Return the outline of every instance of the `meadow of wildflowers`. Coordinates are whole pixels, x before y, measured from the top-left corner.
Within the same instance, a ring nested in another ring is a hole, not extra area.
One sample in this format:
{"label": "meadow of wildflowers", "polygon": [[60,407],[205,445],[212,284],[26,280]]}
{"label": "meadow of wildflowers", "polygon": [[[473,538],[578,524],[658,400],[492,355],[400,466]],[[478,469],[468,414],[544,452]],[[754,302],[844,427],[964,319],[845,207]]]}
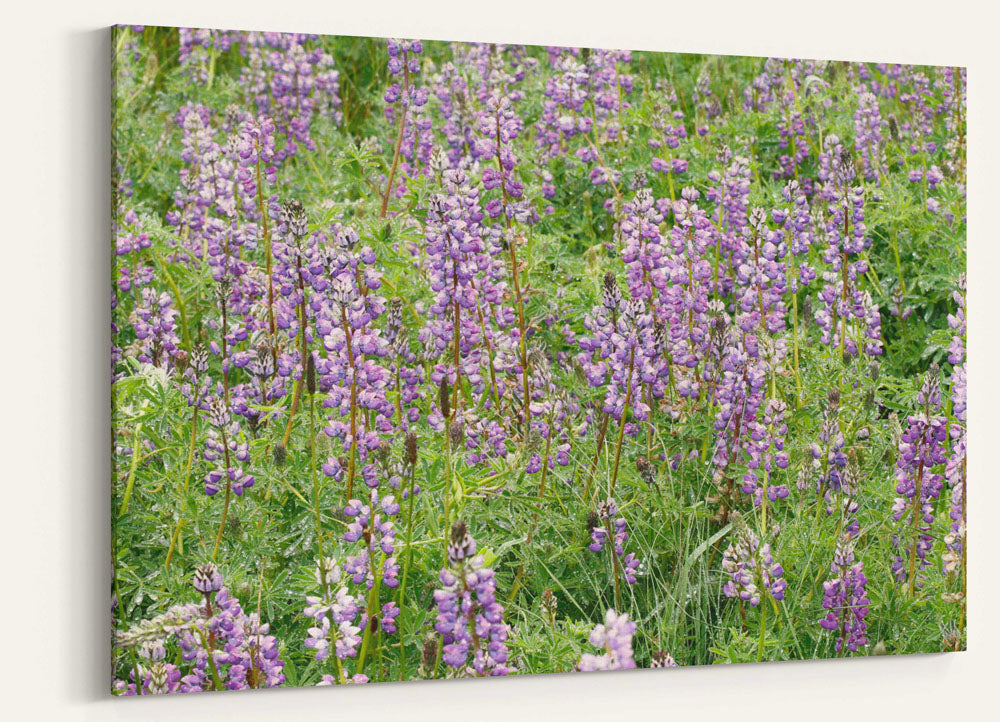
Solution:
{"label": "meadow of wildflowers", "polygon": [[567,48],[121,26],[113,29],[112,306],[113,480],[112,693],[130,695],[641,668],[963,650],[966,645],[966,75],[960,68],[689,55]]}

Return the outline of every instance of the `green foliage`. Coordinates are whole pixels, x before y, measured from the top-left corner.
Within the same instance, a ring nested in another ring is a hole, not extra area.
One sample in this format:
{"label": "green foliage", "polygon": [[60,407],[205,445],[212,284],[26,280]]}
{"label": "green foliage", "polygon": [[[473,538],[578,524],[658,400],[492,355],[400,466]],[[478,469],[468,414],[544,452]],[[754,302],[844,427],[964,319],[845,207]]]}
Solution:
{"label": "green foliage", "polygon": [[[797,488],[799,472],[809,469],[829,389],[839,387],[841,428],[862,469],[857,552],[869,579],[869,650],[881,641],[891,654],[941,651],[944,633],[965,623],[961,605],[941,598],[960,589],[955,578],[940,573],[940,541],[948,531],[948,494],[933,501],[935,549],[923,588],[911,599],[890,572],[898,420],[915,411],[921,375],[934,361],[950,373],[948,313],[955,313],[954,290],[965,265],[965,191],[961,179],[950,177],[933,193],[942,210],[927,210],[927,183],[909,183],[907,171],[940,162],[947,132],[936,124],[937,155],[908,153],[902,143],[888,144],[890,171],[865,187],[869,270],[862,282],[880,308],[885,354],[877,380],[864,360],[846,361],[820,341],[819,328],[803,320],[796,329],[798,366],[787,363],[767,381],[789,405],[788,469],[775,471],[773,483],[786,483],[793,494],[771,508],[774,556],[783,564],[788,585],[785,601],[753,609],[723,596],[722,554],[731,540],[731,525],[718,518],[712,467],[713,417],[703,405],[678,403],[676,415],[656,408],[652,430],[624,440],[616,497],[631,534],[627,547],[642,560],[637,583],[623,589],[623,607],[639,625],[635,641],[637,666],[648,666],[654,650],[667,650],[683,665],[834,656],[833,635],[821,628],[823,589],[843,521],[811,487]],[[549,471],[544,497],[537,476],[523,472],[532,449],[527,442],[509,444],[509,455],[472,468],[446,456],[443,435],[420,423],[412,559],[398,636],[381,638],[371,676],[382,680],[415,677],[424,635],[434,622],[432,593],[445,558],[446,524],[441,503],[450,478],[456,515],[464,519],[495,570],[511,633],[512,660],[521,673],[569,671],[589,645],[586,634],[616,602],[610,557],[588,551],[587,517],[594,505],[583,493],[590,474],[603,497],[614,469],[609,440],[597,455],[597,421],[579,416],[569,465]],[[141,363],[130,352],[135,294],[120,293],[115,318],[124,359],[114,368],[113,537],[117,628],[123,629],[183,601],[193,601],[191,570],[211,556],[223,504],[203,494],[205,414],[192,412],[172,372]],[[344,490],[318,474],[318,463],[343,452],[322,432],[325,410],[307,394],[293,425],[284,465],[273,461],[290,398],[260,411],[280,410],[282,421],[250,430],[247,438],[255,486],[229,510],[217,562],[246,610],[258,610],[279,639],[289,685],[314,685],[327,670],[301,643],[311,622],[302,615],[305,596],[315,592],[316,547],[340,557],[347,553]],[[401,296],[405,324],[417,329],[432,295],[411,250],[421,248],[427,200],[438,186],[431,174],[408,179],[388,218],[379,217],[380,189],[392,158],[394,130],[383,115],[387,55],[382,40],[326,36],[316,42],[333,57],[340,74],[343,122],[317,116],[312,133],[317,149],[296,154],[280,170],[279,193],[306,204],[311,232],[339,221],[352,226],[377,253],[387,296]],[[176,31],[149,28],[144,34],[116,31],[115,143],[117,181],[131,179],[133,197],[117,199],[135,211],[152,243],[141,259],[155,270],[157,291],[169,292],[179,313],[179,345],[187,353],[218,338],[211,277],[195,264],[174,262],[177,229],[164,221],[179,183],[181,131],[174,118],[181,105],[198,102],[220,114],[231,104],[247,103],[239,81],[242,58],[237,48],[212,54],[210,81],[195,84],[179,61]],[[753,178],[750,205],[775,206],[786,181],[774,179],[782,152],[778,110],[745,113],[743,91],[763,69],[761,59],[636,52],[631,66],[636,86],[624,121],[629,141],[614,150],[624,187],[642,173],[656,197],[676,196],[682,184],[706,192],[722,145],[748,154]],[[563,360],[552,365],[556,385],[585,402],[601,403],[604,391],[588,387],[566,334],[585,335],[584,314],[600,300],[603,275],[622,270],[613,239],[615,190],[592,185],[587,166],[566,155],[548,163],[530,140],[532,123],[541,116],[548,70],[545,49],[527,48],[541,69],[524,80],[526,140],[519,145],[519,172],[540,222],[526,228],[522,253],[525,314],[539,344]],[[688,175],[673,180],[649,170],[649,143],[660,113],[655,90],[661,80],[672,84],[686,117]],[[829,134],[853,138],[854,78],[831,64],[801,107],[825,109],[807,141],[816,149]],[[709,120],[691,98],[704,73],[723,112],[705,137],[695,130]],[[448,44],[427,42],[424,81],[452,55]],[[640,455],[656,461],[656,481],[649,485],[635,470]],[[559,600],[555,622],[546,618],[539,604],[546,588]],[[542,198],[539,176],[543,169],[552,173],[556,197]],[[311,486],[318,477],[319,538]],[[794,293],[798,314],[813,290]],[[815,151],[800,172],[816,176]],[[822,268],[820,248],[804,259]],[[759,637],[760,615],[766,610],[766,636]],[[756,524],[758,512],[744,502],[746,515]],[[898,99],[884,109],[902,116]],[[397,555],[408,552],[399,531]]]}

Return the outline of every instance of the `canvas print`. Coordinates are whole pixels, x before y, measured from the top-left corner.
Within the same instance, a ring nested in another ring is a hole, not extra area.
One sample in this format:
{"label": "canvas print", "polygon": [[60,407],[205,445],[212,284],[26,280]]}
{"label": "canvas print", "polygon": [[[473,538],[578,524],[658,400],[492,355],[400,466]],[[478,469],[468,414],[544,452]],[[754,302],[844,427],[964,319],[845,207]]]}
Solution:
{"label": "canvas print", "polygon": [[112,280],[112,694],[138,695],[958,651],[966,647],[966,74],[962,68],[120,25],[113,37]]}

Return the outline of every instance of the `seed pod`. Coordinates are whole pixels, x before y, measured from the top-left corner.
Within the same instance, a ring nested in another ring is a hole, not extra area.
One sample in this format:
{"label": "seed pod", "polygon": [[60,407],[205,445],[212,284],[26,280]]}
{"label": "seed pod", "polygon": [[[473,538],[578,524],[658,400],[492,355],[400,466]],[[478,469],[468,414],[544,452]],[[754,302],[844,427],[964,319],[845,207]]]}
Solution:
{"label": "seed pod", "polygon": [[803,299],[802,310],[802,320],[805,325],[811,324],[814,320],[813,305],[811,297],[807,296]]}
{"label": "seed pod", "polygon": [[274,445],[272,453],[273,459],[276,466],[280,467],[284,465],[286,461],[286,450],[284,445],[280,442],[279,442]]}
{"label": "seed pod", "polygon": [[406,461],[411,467],[416,465],[417,461],[417,438],[415,432],[409,431],[405,437],[405,447]]}
{"label": "seed pod", "polygon": [[423,643],[421,655],[421,663],[418,672],[419,676],[426,678],[432,674],[436,663],[438,644],[438,635],[433,632],[428,632],[425,636]]}
{"label": "seed pod", "polygon": [[450,440],[453,447],[458,447],[464,442],[464,427],[462,423],[456,420],[451,426],[449,430]]}
{"label": "seed pod", "polygon": [[656,483],[656,473],[655,468],[646,457],[639,457],[636,462],[637,470],[642,480],[650,487]]}
{"label": "seed pod", "polygon": [[890,115],[888,119],[888,125],[891,137],[895,142],[899,142],[898,122],[894,115]]}
{"label": "seed pod", "polygon": [[451,414],[450,399],[450,391],[448,382],[446,378],[443,378],[439,386],[439,408],[444,418],[449,418]]}
{"label": "seed pod", "polygon": [[316,373],[315,360],[313,355],[309,354],[306,367],[306,385],[308,393],[312,395],[316,393]]}
{"label": "seed pod", "polygon": [[541,596],[541,604],[543,612],[550,621],[550,622],[554,623],[557,612],[557,599],[550,589],[545,589]]}
{"label": "seed pod", "polygon": [[857,454],[854,449],[850,449],[848,455],[848,461],[841,474],[841,483],[843,491],[850,497],[855,496],[859,490],[863,479]]}

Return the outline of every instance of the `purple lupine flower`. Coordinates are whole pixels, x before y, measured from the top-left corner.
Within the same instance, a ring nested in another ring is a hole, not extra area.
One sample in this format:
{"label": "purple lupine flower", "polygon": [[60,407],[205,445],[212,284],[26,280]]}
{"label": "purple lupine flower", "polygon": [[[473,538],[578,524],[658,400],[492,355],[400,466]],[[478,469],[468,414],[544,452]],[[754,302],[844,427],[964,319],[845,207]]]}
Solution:
{"label": "purple lupine flower", "polygon": [[926,556],[933,543],[931,529],[934,519],[933,499],[938,498],[944,484],[944,476],[935,469],[947,461],[945,446],[947,435],[947,420],[936,413],[940,407],[940,373],[935,364],[927,374],[917,398],[922,407],[918,413],[908,417],[908,426],[899,439],[896,469],[896,491],[899,495],[893,503],[892,514],[899,527],[893,537],[893,546],[900,551],[892,559],[891,568],[898,583],[909,582],[911,595],[918,584],[918,576],[929,564]]}
{"label": "purple lupine flower", "polygon": [[714,424],[716,443],[713,462],[721,471],[742,458],[750,438],[747,430],[756,418],[765,397],[766,365],[762,362],[756,336],[742,331],[737,324],[728,328],[720,362],[721,377],[717,382],[715,390],[718,408]]}
{"label": "purple lupine flower", "polygon": [[636,668],[632,647],[632,639],[636,629],[636,623],[629,620],[627,613],[618,614],[613,608],[606,612],[604,623],[596,625],[589,635],[589,642],[600,650],[600,654],[584,653],[573,670],[583,672],[605,671]]}
{"label": "purple lupine flower", "polygon": [[446,140],[446,151],[436,150],[444,154],[443,158],[432,153],[430,170],[438,173],[449,168],[456,168],[476,159],[477,147],[475,140],[475,109],[470,97],[469,81],[453,62],[446,62],[440,67],[440,71],[431,76],[431,96],[437,100],[436,108],[437,116],[443,120],[442,131]]}
{"label": "purple lupine flower", "polygon": [[194,577],[194,586],[196,590],[202,594],[210,594],[221,589],[223,582],[223,577],[214,563],[206,563],[201,565],[195,570]]}
{"label": "purple lupine flower", "polygon": [[668,328],[665,349],[667,358],[668,380],[672,380],[678,394],[683,397],[696,398],[700,395],[702,380],[698,374],[698,364],[706,355],[710,337],[709,324],[709,292],[711,287],[712,266],[707,257],[709,247],[714,244],[714,228],[704,211],[698,207],[699,192],[692,187],[685,187],[681,193],[681,198],[672,204],[674,222],[668,242],[670,252],[666,260],[666,271],[670,283],[664,287],[656,303],[657,320]]}
{"label": "purple lupine flower", "polygon": [[[425,229],[427,259],[431,289],[435,294],[427,323],[418,337],[433,359],[445,354],[446,362],[434,364],[430,380],[439,385],[445,380],[457,395],[458,384],[467,383],[473,395],[488,410],[495,408],[497,400],[505,390],[497,376],[505,370],[517,371],[517,362],[507,360],[503,350],[512,343],[502,331],[515,327],[515,312],[503,302],[508,288],[500,233],[481,225],[483,215],[477,190],[463,170],[447,170],[442,175],[445,192],[431,198]],[[471,429],[479,420],[470,418],[465,421],[467,461],[474,463],[491,455],[490,450],[478,448],[481,435]],[[441,431],[446,423],[440,406],[428,416],[432,427]],[[503,456],[507,449],[497,446]]]}
{"label": "purple lupine flower", "polygon": [[[605,292],[603,300],[584,320],[584,326],[591,334],[578,340],[581,351],[577,356],[591,387],[606,386],[603,407],[604,412],[621,422],[625,421],[626,407],[630,408],[635,419],[640,422],[648,420],[651,409],[647,401],[637,393],[641,383],[653,383],[664,373],[662,331],[657,332],[653,317],[643,300],[635,298],[623,300],[613,273],[605,276]],[[633,437],[638,431],[638,424],[626,422],[626,433]]]}
{"label": "purple lupine flower", "polygon": [[[381,447],[383,437],[393,433],[396,410],[387,395],[394,378],[381,361],[391,352],[376,322],[386,311],[386,299],[375,292],[382,286],[381,273],[375,269],[376,254],[369,246],[360,247],[359,235],[351,228],[336,225],[332,228],[333,244],[326,238],[318,239],[324,250],[312,262],[309,270],[316,293],[311,297],[310,305],[316,316],[316,332],[321,339],[326,356],[317,358],[315,363],[319,386],[326,394],[322,405],[328,410],[326,435],[339,441],[340,448],[350,456],[348,469],[354,469],[355,455],[362,470],[373,469],[369,459],[371,452]],[[340,466],[331,462],[324,466],[324,471],[339,478]]]}
{"label": "purple lupine flower", "polygon": [[714,170],[708,174],[708,179],[712,184],[705,193],[706,200],[717,205],[712,219],[718,229],[715,244],[716,266],[724,264],[727,272],[723,274],[721,268],[715,282],[717,292],[727,294],[732,291],[734,274],[733,265],[733,257],[748,221],[750,188],[752,175],[749,160],[741,156],[735,156],[724,146],[717,159],[725,168],[724,174]]}
{"label": "purple lupine flower", "polygon": [[[479,676],[498,676],[510,674],[515,669],[509,662],[509,654],[506,644],[510,629],[503,619],[504,609],[496,599],[496,581],[493,569],[485,567],[482,555],[476,555],[476,544],[462,521],[453,523],[448,546],[448,564],[438,575],[442,587],[434,591],[434,599],[437,609],[435,629],[441,635],[444,644],[442,658],[448,666]],[[470,654],[472,658],[471,668],[468,667]]]}
{"label": "purple lupine flower", "polygon": [[402,299],[397,297],[391,300],[386,315],[386,327],[383,335],[389,350],[390,367],[389,371],[393,378],[397,397],[397,413],[395,421],[397,428],[404,432],[410,430],[410,425],[419,420],[420,411],[417,405],[422,398],[420,387],[423,377],[416,365],[417,358],[411,349],[407,330],[402,321]]}
{"label": "purple lupine flower", "polygon": [[[232,690],[279,686],[286,680],[282,670],[284,663],[278,655],[277,639],[269,633],[269,625],[261,623],[256,613],[246,614],[224,586],[215,594],[211,608],[206,600],[204,622],[198,626],[202,633],[195,634],[190,628],[178,634],[183,660],[195,663],[190,673],[181,679],[181,692],[192,692],[212,689],[215,683],[214,674],[208,664],[209,654],[213,657],[216,669],[225,687]],[[206,649],[203,641],[206,637],[215,639],[215,649]]]}
{"label": "purple lupine flower", "polygon": [[[415,76],[421,71],[420,56],[423,50],[421,41],[389,38],[386,42],[389,57],[388,68],[392,76],[402,76],[402,84],[395,82],[385,91],[384,98],[386,104],[385,116],[389,122],[399,125],[399,142],[397,149],[404,159],[404,172],[414,176],[427,169],[432,146],[432,123],[424,114],[429,95],[426,89],[417,85]],[[396,197],[402,197],[406,191],[406,184],[400,180],[394,183],[391,175],[387,181]]]}
{"label": "purple lupine flower", "polygon": [[[841,349],[845,357],[856,357],[862,352],[870,356],[878,356],[882,354],[881,323],[878,307],[874,304],[869,293],[858,288],[858,279],[868,271],[868,263],[863,253],[872,245],[865,226],[865,192],[863,187],[851,185],[856,175],[854,160],[835,135],[829,135],[825,140],[826,151],[820,155],[819,179],[824,183],[821,197],[828,202],[828,216],[821,238],[816,239],[819,246],[825,246],[823,258],[830,268],[822,274],[824,284],[817,297],[824,307],[816,311],[815,317],[822,331],[821,339],[824,344]],[[852,330],[856,327],[862,340],[860,349]]]}
{"label": "purple lupine flower", "polygon": [[965,68],[943,67],[937,69],[938,77],[934,83],[940,90],[943,100],[942,107],[947,140],[944,146],[946,156],[945,169],[954,174],[964,183],[965,179],[965,156],[964,129],[960,126],[965,122],[966,112],[967,72]]}
{"label": "purple lupine flower", "polygon": [[135,345],[126,349],[126,355],[132,356],[145,363],[166,368],[172,367],[180,352],[180,340],[176,330],[180,313],[173,306],[173,299],[167,292],[158,293],[152,288],[147,286],[139,289],[139,296],[131,316],[136,339]]}
{"label": "purple lupine flower", "polygon": [[362,640],[361,632],[367,621],[362,611],[363,601],[348,592],[340,564],[334,558],[324,558],[314,571],[314,575],[322,592],[320,596],[306,596],[307,606],[304,610],[304,615],[313,620],[313,626],[309,629],[305,647],[314,652],[316,661],[323,662],[332,652],[340,663],[357,656]]}
{"label": "purple lupine flower", "polygon": [[953,365],[951,380],[951,397],[954,420],[948,427],[951,440],[951,453],[946,461],[945,478],[951,489],[951,500],[949,517],[951,521],[949,532],[945,537],[945,550],[943,554],[943,568],[945,573],[956,576],[962,563],[966,532],[967,502],[966,490],[967,478],[967,388],[965,356],[966,323],[965,318],[965,274],[961,275],[954,298],[958,306],[956,313],[948,316],[948,322],[953,332],[952,342],[949,348],[949,360]]}
{"label": "purple lupine flower", "polygon": [[756,420],[750,422],[747,427],[749,438],[747,443],[748,465],[749,469],[743,478],[742,492],[753,497],[754,505],[759,507],[766,487],[768,499],[773,502],[786,497],[790,494],[786,484],[772,484],[772,474],[778,470],[788,469],[789,455],[784,449],[784,438],[789,430],[784,418],[788,406],[779,399],[771,398],[765,405],[762,423]]}
{"label": "purple lupine flower", "polygon": [[625,554],[625,544],[629,537],[626,520],[619,514],[619,510],[614,499],[609,498],[598,505],[598,510],[594,521],[590,523],[591,543],[588,548],[593,552],[598,553],[603,551],[610,533],[613,543],[613,553],[619,557],[623,574],[628,584],[635,584],[637,580],[636,575],[640,562],[634,553]]}
{"label": "purple lupine flower", "polygon": [[862,86],[857,89],[859,106],[854,115],[855,137],[855,145],[860,155],[866,181],[874,181],[887,171],[887,166],[884,148],[884,129],[887,124],[881,117],[878,99],[874,94],[868,91]]}
{"label": "purple lupine flower", "polygon": [[198,85],[207,85],[211,74],[212,58],[212,51],[220,52],[226,52],[235,44],[240,43],[242,32],[208,29],[179,28],[179,64],[188,78]]}
{"label": "purple lupine flower", "polygon": [[593,49],[586,60],[590,77],[589,83],[592,103],[596,110],[598,126],[603,134],[602,143],[618,142],[626,130],[620,125],[621,113],[630,108],[626,98],[633,91],[634,79],[627,71],[632,59],[631,51]]}
{"label": "purple lupine flower", "polygon": [[[131,683],[116,679],[112,690],[121,695],[199,692],[223,688],[233,690],[281,686],[285,681],[284,662],[280,657],[276,638],[269,633],[269,625],[261,621],[256,613],[247,614],[222,583],[222,578],[214,564],[204,564],[195,571],[194,588],[205,597],[201,604],[180,605],[117,636],[118,646],[137,648],[138,656],[153,663],[148,666],[144,664],[138,666],[141,682],[138,691],[134,668],[130,673]],[[179,646],[181,663],[177,665],[165,663],[167,643]]]}
{"label": "purple lupine flower", "polygon": [[818,442],[814,442],[810,445],[811,465],[813,469],[819,472],[817,482],[817,491],[824,494],[826,490],[839,491],[842,483],[841,474],[849,459],[844,450],[846,442],[840,426],[839,416],[840,392],[838,387],[834,387],[829,391],[827,403],[822,410]]}
{"label": "purple lupine flower", "polygon": [[207,253],[207,240],[201,237],[211,217],[211,211],[216,192],[220,189],[213,171],[217,161],[227,161],[222,149],[214,139],[211,124],[211,115],[208,109],[200,105],[182,106],[174,117],[175,122],[183,131],[180,157],[184,165],[179,174],[179,187],[174,196],[175,210],[168,211],[165,218],[167,224],[176,227],[181,243],[170,260],[180,261],[196,258],[204,260]]}
{"label": "purple lupine flower", "polygon": [[758,537],[747,525],[740,514],[734,512],[732,516],[736,538],[724,552],[722,567],[730,577],[722,589],[726,597],[739,599],[756,608],[767,595],[776,601],[784,600],[786,583],[782,566],[773,559],[769,542],[761,543]]}
{"label": "purple lupine flower", "polygon": [[818,77],[808,69],[803,69],[808,61],[768,59],[786,66],[793,87],[777,92],[781,115],[777,125],[780,137],[779,147],[783,152],[779,157],[780,170],[774,172],[774,179],[797,177],[799,169],[810,155],[810,150],[807,136],[806,119],[795,101],[796,93],[804,90],[803,81],[807,75]]}
{"label": "purple lupine flower", "polygon": [[[632,201],[625,203],[615,225],[615,234],[626,268],[629,296],[642,304],[629,306],[618,300],[611,305],[607,297],[602,304],[604,312],[611,312],[611,319],[616,325],[619,318],[626,319],[630,313],[638,323],[652,322],[652,337],[637,354],[638,358],[629,351],[627,356],[622,348],[621,363],[631,358],[631,365],[639,372],[634,374],[633,390],[641,385],[648,389],[647,400],[663,398],[672,379],[671,359],[666,330],[669,321],[677,320],[662,303],[659,294],[670,294],[669,277],[669,250],[658,229],[664,218],[649,189],[640,187]],[[595,316],[586,322],[595,324],[596,336],[581,343],[581,349],[598,343],[602,346],[598,355],[602,358],[610,358],[612,367],[616,366],[613,344],[622,342],[615,338],[616,328],[600,329],[599,325],[606,324],[595,309]],[[612,275],[605,278],[605,294],[621,294]],[[640,312],[640,307],[648,311],[648,318]],[[602,338],[609,330],[611,334],[607,339]],[[628,390],[628,381],[626,377],[624,391]],[[628,333],[623,327],[619,333]]]}
{"label": "purple lupine flower", "polygon": [[661,78],[657,85],[658,95],[655,106],[656,111],[652,121],[653,129],[659,133],[647,142],[654,154],[650,163],[652,170],[667,176],[671,199],[674,199],[674,175],[685,174],[688,164],[687,160],[677,157],[676,153],[688,135],[684,122],[685,114],[683,110],[677,107],[678,98],[672,86]]}
{"label": "purple lupine flower", "polygon": [[[484,209],[489,217],[495,219],[502,217],[508,226],[512,220],[524,223],[532,221],[530,204],[524,199],[524,187],[515,174],[517,159],[513,144],[523,127],[523,121],[513,106],[509,97],[496,92],[486,100],[484,111],[480,111],[478,118],[478,131],[480,135],[478,152],[484,160],[482,172],[482,184],[485,191],[500,189],[500,194],[486,202]],[[494,159],[495,163],[485,163],[486,158]]]}
{"label": "purple lupine flower", "polygon": [[779,334],[785,327],[785,306],[783,297],[786,291],[787,274],[784,258],[787,251],[781,232],[770,229],[767,223],[767,215],[760,207],[755,207],[751,211],[740,236],[734,241],[732,259],[735,272],[734,302],[740,313],[737,323],[747,332],[760,325],[769,334]]}
{"label": "purple lupine flower", "polygon": [[856,652],[867,644],[865,617],[868,613],[869,601],[867,597],[865,587],[867,580],[863,570],[863,562],[855,562],[854,545],[856,540],[849,534],[844,534],[837,544],[831,569],[835,576],[831,579],[823,583],[824,593],[823,608],[829,611],[820,622],[821,627],[838,633],[835,645],[836,652],[840,654],[845,646],[851,652]]}
{"label": "purple lupine flower", "polygon": [[215,397],[208,401],[208,419],[211,426],[205,441],[205,450],[201,453],[204,459],[215,464],[215,468],[211,469],[204,478],[204,488],[206,495],[213,496],[228,484],[234,494],[241,497],[255,482],[254,476],[244,471],[241,465],[249,460],[249,444],[243,436],[240,423],[234,419],[229,407],[223,398]]}
{"label": "purple lupine flower", "polygon": [[279,164],[288,158],[297,154],[299,142],[309,150],[316,150],[311,135],[311,124],[316,117],[326,117],[336,125],[342,121],[341,102],[339,94],[339,74],[334,65],[333,57],[323,49],[310,47],[310,36],[296,34],[250,32],[242,37],[242,49],[247,58],[241,73],[240,83],[246,98],[256,106],[258,112],[274,118],[276,130],[286,138],[284,145],[276,154],[275,161]]}
{"label": "purple lupine flower", "polygon": [[548,159],[570,152],[570,144],[575,137],[587,135],[592,132],[593,118],[585,109],[590,96],[589,74],[585,65],[579,61],[577,52],[569,48],[557,50],[557,55],[550,57],[550,63],[556,71],[546,79],[542,113],[535,130],[536,145]]}
{"label": "purple lupine flower", "polygon": [[[783,199],[790,205],[785,209],[774,209],[773,214],[775,222],[783,227],[785,241],[792,256],[808,258],[810,249],[813,244],[813,222],[808,197],[798,182],[791,180],[782,190]],[[799,265],[797,274],[790,274],[789,290],[794,293],[798,291],[799,285],[808,286],[817,277],[814,267],[805,259]]]}
{"label": "purple lupine flower", "polygon": [[[129,673],[130,683],[120,679],[113,680],[112,693],[123,696],[163,694],[173,694],[181,691],[180,686],[183,673],[180,668],[173,664],[163,662],[161,657],[150,664],[144,662],[136,665]],[[148,648],[144,645],[138,652],[140,658],[145,660],[150,658]],[[141,681],[137,690],[136,677],[137,672]],[[163,649],[161,644],[159,650]]]}
{"label": "purple lupine flower", "polygon": [[365,504],[353,498],[343,511],[351,520],[344,535],[345,540],[352,543],[364,541],[364,547],[359,554],[346,558],[344,565],[345,571],[352,576],[354,584],[365,585],[370,591],[379,579],[388,588],[397,588],[399,566],[395,554],[395,539],[396,531],[392,518],[400,513],[400,506],[392,494],[380,497],[373,464],[365,469],[370,471],[372,478],[365,477],[370,488],[369,503]]}
{"label": "purple lupine flower", "polygon": [[569,452],[575,435],[568,422],[572,414],[579,410],[579,404],[574,395],[557,385],[554,379],[550,360],[540,346],[532,345],[528,351],[529,365],[531,371],[529,380],[531,428],[544,442],[545,451],[544,458],[535,451],[529,459],[527,469],[528,473],[537,473],[545,464],[550,471],[570,464]]}
{"label": "purple lupine flower", "polygon": [[576,155],[583,163],[594,164],[589,175],[593,186],[616,185],[621,182],[622,170],[606,165],[608,159],[602,156],[600,148],[616,142],[621,143],[625,142],[625,129],[621,121],[622,114],[629,106],[625,98],[633,89],[633,78],[626,70],[631,61],[631,51],[624,51],[593,49],[586,58],[589,109],[593,124],[590,130],[594,140],[577,149]]}
{"label": "purple lupine flower", "polygon": [[697,77],[692,93],[692,98],[696,111],[695,123],[697,127],[698,136],[705,136],[709,131],[709,124],[722,114],[722,108],[721,103],[711,87],[711,78],[708,70],[704,69]]}
{"label": "purple lupine flower", "polygon": [[767,112],[771,106],[787,97],[781,91],[785,79],[784,64],[780,59],[769,58],[765,61],[763,71],[755,77],[743,92],[743,111],[762,112]]}
{"label": "purple lupine flower", "polygon": [[668,283],[666,250],[658,227],[665,221],[663,215],[655,205],[652,193],[648,188],[642,188],[637,191],[633,200],[624,204],[622,211],[615,225],[617,244],[621,249],[621,258],[626,267],[628,288],[632,298],[652,301],[655,294],[664,292]]}
{"label": "purple lupine flower", "polygon": [[[431,116],[427,113],[429,96],[427,89],[417,86],[415,77],[420,71],[421,42],[417,40],[412,41],[389,39],[387,43],[389,54],[388,68],[393,76],[403,75],[403,84],[395,83],[385,92],[385,116],[390,124],[402,123],[398,146],[403,174],[412,178],[431,172],[430,161],[434,146],[433,124]],[[394,190],[398,198],[405,192],[405,186],[401,184]]]}

